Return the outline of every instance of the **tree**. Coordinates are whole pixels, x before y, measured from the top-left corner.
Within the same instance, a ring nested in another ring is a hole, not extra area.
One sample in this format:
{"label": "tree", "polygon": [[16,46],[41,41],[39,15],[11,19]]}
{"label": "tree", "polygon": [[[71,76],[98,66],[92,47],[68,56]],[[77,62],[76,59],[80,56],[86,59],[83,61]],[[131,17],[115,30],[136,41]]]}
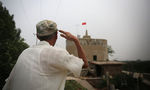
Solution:
{"label": "tree", "polygon": [[110,45],[107,46],[108,54],[109,56],[113,56],[113,55],[115,52]]}
{"label": "tree", "polygon": [[16,29],[15,23],[13,19],[13,15],[10,15],[8,11],[4,6],[3,8],[1,1],[0,3],[0,89],[2,88],[5,83],[5,79],[9,76],[9,74],[13,67],[16,62],[17,59],[20,54],[24,49],[28,48],[28,44],[25,43],[23,37],[22,39],[20,35],[21,31],[20,29]]}

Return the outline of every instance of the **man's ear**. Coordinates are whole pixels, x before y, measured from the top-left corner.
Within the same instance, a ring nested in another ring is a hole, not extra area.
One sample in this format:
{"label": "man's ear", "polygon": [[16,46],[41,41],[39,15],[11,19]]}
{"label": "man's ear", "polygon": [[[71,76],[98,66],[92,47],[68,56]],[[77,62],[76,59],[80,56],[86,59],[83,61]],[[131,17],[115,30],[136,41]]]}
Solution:
{"label": "man's ear", "polygon": [[55,35],[56,39],[58,38],[58,33],[57,31]]}

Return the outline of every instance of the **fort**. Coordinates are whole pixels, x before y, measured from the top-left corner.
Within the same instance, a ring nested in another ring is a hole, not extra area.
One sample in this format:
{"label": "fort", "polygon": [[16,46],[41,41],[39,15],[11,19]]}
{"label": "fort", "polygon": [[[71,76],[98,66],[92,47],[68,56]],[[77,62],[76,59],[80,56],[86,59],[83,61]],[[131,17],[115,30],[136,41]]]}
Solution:
{"label": "fort", "polygon": [[[110,61],[108,55],[107,40],[105,39],[94,39],[90,37],[92,36],[88,35],[88,31],[86,30],[85,34],[82,39],[81,37],[80,39],[79,35],[78,38],[82,47],[84,50],[89,63],[89,67],[88,70],[83,69],[81,75],[81,76],[85,76],[89,75],[95,77],[100,77],[104,75],[106,75],[106,73],[108,73],[112,76],[116,75],[117,74],[121,73],[121,67],[124,63],[116,61]],[[75,44],[74,43],[74,42],[67,40],[66,41],[66,48],[69,53],[74,55],[77,56],[78,56]]]}
{"label": "fort", "polygon": [[[88,34],[87,29],[86,32],[85,36],[83,36],[83,38],[78,37],[79,40],[81,45],[84,50],[86,54],[86,56],[89,62],[90,61],[106,61],[108,60],[107,45],[107,40],[103,39],[92,39]],[[76,48],[74,44],[74,42],[67,40],[66,41],[66,48],[69,53],[74,55],[77,56],[77,52]]]}

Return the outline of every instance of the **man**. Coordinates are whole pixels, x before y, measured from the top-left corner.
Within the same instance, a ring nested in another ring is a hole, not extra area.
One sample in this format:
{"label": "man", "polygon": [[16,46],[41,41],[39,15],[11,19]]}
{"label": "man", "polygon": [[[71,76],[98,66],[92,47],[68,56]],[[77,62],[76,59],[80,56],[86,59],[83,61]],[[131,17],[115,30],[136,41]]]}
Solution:
{"label": "man", "polygon": [[40,43],[23,51],[19,57],[10,75],[6,81],[6,83],[3,89],[4,90],[64,90],[65,83],[67,75],[68,72],[72,72],[75,76],[80,76],[80,73],[83,66],[84,68],[88,67],[88,62],[86,58],[82,48],[80,45],[79,41],[75,36],[68,32],[62,31],[64,30],[59,30],[59,31],[61,34],[61,36],[68,40],[70,40],[74,42],[77,48],[79,58],[69,54],[66,50],[53,47],[54,46],[57,39],[57,35],[58,31],[56,23],[52,21],[47,20],[43,20],[36,25],[37,31],[37,36],[40,41]]}

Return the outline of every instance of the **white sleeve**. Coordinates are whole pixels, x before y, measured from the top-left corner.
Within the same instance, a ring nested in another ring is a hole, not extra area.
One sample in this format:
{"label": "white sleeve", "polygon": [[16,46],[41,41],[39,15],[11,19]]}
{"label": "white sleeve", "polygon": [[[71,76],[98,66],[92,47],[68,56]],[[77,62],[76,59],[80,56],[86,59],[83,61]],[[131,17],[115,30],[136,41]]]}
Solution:
{"label": "white sleeve", "polygon": [[56,62],[52,63],[57,67],[58,67],[63,70],[68,70],[73,73],[76,77],[80,76],[80,75],[82,68],[83,64],[84,64],[83,60],[75,56],[71,55],[65,50],[60,50],[58,53],[58,55],[56,55],[56,59],[54,61]]}

